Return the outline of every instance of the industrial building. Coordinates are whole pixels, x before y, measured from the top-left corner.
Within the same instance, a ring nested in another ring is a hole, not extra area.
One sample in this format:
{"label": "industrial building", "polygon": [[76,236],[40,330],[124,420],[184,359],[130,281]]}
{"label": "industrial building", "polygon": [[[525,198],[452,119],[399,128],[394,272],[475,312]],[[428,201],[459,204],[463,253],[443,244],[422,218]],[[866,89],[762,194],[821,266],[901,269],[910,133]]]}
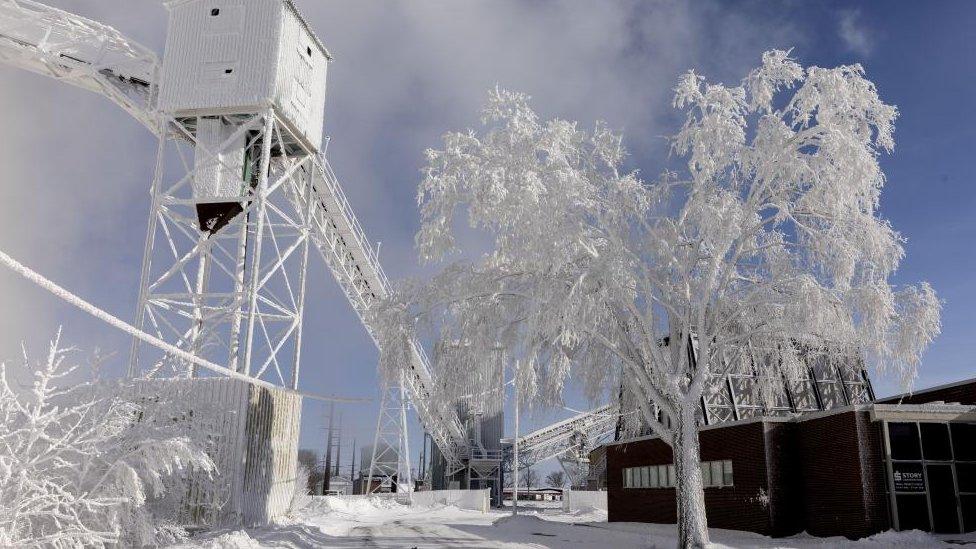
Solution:
{"label": "industrial building", "polygon": [[[819,394],[825,382],[810,373],[818,410],[793,410],[789,413],[740,415],[737,410],[729,420],[702,425],[699,438],[709,527],[750,531],[773,536],[786,536],[805,531],[815,536],[843,536],[854,539],[890,529],[955,533],[976,531],[976,379],[866,402],[836,400],[825,405]],[[618,433],[617,440],[605,446],[609,521],[675,523],[676,511],[672,449],[657,437],[645,433]]]}
{"label": "industrial building", "polygon": [[[430,440],[430,452],[426,451],[429,438],[425,435],[425,456],[429,456],[429,464],[421,464],[426,473],[424,481],[426,486],[433,490],[454,489],[491,489],[491,505],[501,505],[504,473],[502,468],[503,452],[502,439],[504,435],[504,362],[499,358],[495,360],[484,360],[461,370],[467,375],[442,376],[438,381],[441,390],[447,394],[460,395],[455,399],[454,408],[466,436],[467,446],[463,467],[452,466],[444,457],[439,447]],[[444,354],[454,352],[449,348],[439,348],[438,361],[445,359]]]}

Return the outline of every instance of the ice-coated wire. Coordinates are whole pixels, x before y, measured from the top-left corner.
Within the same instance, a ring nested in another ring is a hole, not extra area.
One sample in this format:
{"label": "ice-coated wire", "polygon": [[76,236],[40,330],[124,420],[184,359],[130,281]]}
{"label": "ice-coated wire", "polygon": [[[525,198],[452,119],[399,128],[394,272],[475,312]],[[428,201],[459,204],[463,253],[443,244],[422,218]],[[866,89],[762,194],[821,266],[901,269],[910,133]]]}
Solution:
{"label": "ice-coated wire", "polygon": [[102,310],[22,264],[0,249],[0,263],[36,285],[68,303],[120,330],[146,343],[156,347],[179,358],[222,375],[241,380],[256,386],[283,391],[316,400],[346,403],[357,403],[372,402],[371,398],[353,398],[319,395],[283,388],[259,379],[253,378],[194,355],[145,332]]}

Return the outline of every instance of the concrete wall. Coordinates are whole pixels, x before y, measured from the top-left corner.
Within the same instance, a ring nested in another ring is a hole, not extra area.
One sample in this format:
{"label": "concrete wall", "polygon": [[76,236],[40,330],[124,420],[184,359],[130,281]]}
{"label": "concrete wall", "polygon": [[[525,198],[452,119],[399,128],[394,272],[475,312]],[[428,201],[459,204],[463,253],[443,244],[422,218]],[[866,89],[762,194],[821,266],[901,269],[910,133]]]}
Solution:
{"label": "concrete wall", "polygon": [[436,490],[415,492],[411,493],[412,504],[422,506],[445,505],[451,505],[464,509],[487,512],[490,506],[490,490],[485,488],[480,490]]}
{"label": "concrete wall", "polygon": [[406,492],[394,493],[379,493],[366,495],[312,496],[312,505],[326,505],[332,509],[343,509],[349,504],[367,501],[371,499],[394,500],[405,505],[432,507],[440,505],[451,505],[463,509],[484,512],[488,512],[490,496],[488,489],[482,490],[438,490],[411,492],[408,500]]}
{"label": "concrete wall", "polygon": [[249,385],[249,403],[246,421],[246,450],[243,466],[244,481],[242,493],[241,515],[244,524],[265,524],[287,512],[294,490],[301,409],[301,399],[298,395]]}

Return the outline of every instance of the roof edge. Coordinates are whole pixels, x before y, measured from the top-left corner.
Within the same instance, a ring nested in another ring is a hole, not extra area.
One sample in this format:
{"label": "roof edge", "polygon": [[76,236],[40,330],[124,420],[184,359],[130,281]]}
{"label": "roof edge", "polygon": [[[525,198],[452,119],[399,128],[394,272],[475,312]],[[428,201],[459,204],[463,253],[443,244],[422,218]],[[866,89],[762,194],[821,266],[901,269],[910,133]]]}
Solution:
{"label": "roof edge", "polygon": [[888,397],[881,398],[875,400],[876,403],[885,404],[889,404],[902,399],[919,395],[923,395],[930,392],[956,387],[969,384],[976,384],[976,378],[969,378],[967,379],[959,380],[915,391],[910,391]]}

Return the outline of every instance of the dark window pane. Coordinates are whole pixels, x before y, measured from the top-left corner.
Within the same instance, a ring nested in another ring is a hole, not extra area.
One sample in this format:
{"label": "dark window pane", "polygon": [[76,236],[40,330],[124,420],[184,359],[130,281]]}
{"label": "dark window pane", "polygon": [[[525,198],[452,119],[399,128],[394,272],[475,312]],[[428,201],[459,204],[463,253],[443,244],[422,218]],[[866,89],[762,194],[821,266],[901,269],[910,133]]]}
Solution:
{"label": "dark window pane", "polygon": [[976,424],[958,423],[952,423],[950,426],[955,454],[956,461],[976,461]]}
{"label": "dark window pane", "polygon": [[947,464],[934,464],[927,466],[930,502],[932,510],[934,532],[941,533],[960,533],[957,511],[957,502],[951,466]]}
{"label": "dark window pane", "polygon": [[957,480],[960,492],[972,492],[976,493],[976,464],[970,464],[956,463]]}
{"label": "dark window pane", "polygon": [[964,526],[964,531],[969,532],[976,531],[976,495],[963,495],[961,498],[961,502]]}
{"label": "dark window pane", "polygon": [[916,529],[924,531],[930,531],[927,501],[925,495],[922,495],[896,495],[896,502],[898,510],[899,526],[901,530],[909,530]]}
{"label": "dark window pane", "polygon": [[918,430],[917,424],[913,423],[888,423],[891,446],[892,458],[902,460],[919,460],[921,456],[919,445]]}
{"label": "dark window pane", "polygon": [[941,423],[920,423],[922,441],[923,453],[926,460],[937,460],[948,461],[952,459],[949,437],[948,425]]}

